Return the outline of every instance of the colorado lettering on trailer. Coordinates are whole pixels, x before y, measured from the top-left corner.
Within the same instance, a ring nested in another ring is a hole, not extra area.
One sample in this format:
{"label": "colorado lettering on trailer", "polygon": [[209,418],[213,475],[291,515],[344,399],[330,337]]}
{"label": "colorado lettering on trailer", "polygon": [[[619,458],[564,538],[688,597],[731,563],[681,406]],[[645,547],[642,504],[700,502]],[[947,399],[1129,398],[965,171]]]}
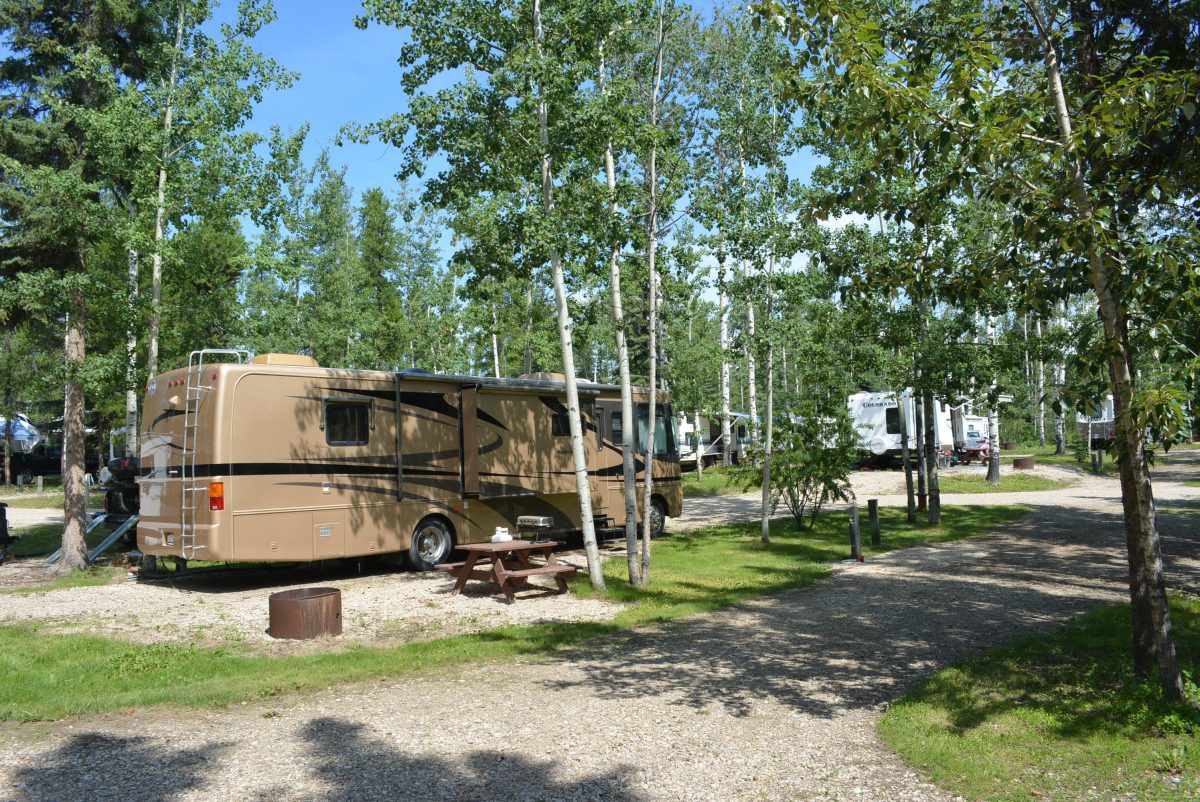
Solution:
{"label": "colorado lettering on trailer", "polygon": [[[156,377],[147,387],[141,459],[139,547],[146,554],[190,559],[291,562],[390,554],[424,570],[448,559],[455,544],[486,541],[497,526],[515,527],[518,515],[545,515],[553,520],[552,534],[569,534],[581,529],[574,466],[569,447],[565,386],[560,376],[541,374],[512,379],[438,375],[421,371],[385,372],[322,368],[307,356],[267,354],[250,359],[236,352],[194,351],[187,367]],[[591,499],[598,529],[625,526],[620,443],[621,407],[618,387],[580,382],[580,398]],[[657,437],[652,452],[655,492],[650,513],[654,530],[660,530],[666,517],[680,514],[682,495],[669,400],[661,391],[657,399]],[[648,390],[635,391],[637,431],[647,431]],[[639,486],[644,476],[648,445],[642,442],[637,461]],[[234,354],[237,362],[217,362]]]}

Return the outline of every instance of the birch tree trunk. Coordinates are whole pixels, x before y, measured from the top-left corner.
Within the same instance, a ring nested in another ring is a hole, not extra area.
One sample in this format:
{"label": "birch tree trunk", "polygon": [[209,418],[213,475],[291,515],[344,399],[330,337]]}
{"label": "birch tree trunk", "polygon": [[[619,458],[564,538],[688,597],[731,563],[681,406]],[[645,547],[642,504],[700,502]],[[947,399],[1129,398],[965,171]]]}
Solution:
{"label": "birch tree trunk", "polygon": [[[1146,673],[1157,660],[1163,696],[1170,701],[1184,701],[1186,694],[1178,663],[1164,581],[1160,539],[1156,525],[1156,512],[1143,443],[1131,412],[1134,381],[1126,337],[1127,321],[1113,294],[1113,280],[1117,277],[1108,254],[1097,241],[1088,240],[1089,280],[1095,293],[1106,340],[1111,389],[1113,393],[1117,443],[1129,566],[1135,668]],[[1079,221],[1087,231],[1092,228],[1095,216],[1075,139],[1059,66],[1058,55],[1039,8],[1027,2],[1041,40],[1050,95],[1054,104],[1064,158]]]}
{"label": "birch tree trunk", "polygon": [[764,426],[765,432],[762,471],[763,471],[761,508],[761,537],[764,544],[770,544],[770,506],[769,499],[771,483],[771,469],[773,438],[774,372],[774,360],[773,339],[770,332],[772,316],[772,297],[771,282],[774,268],[775,256],[773,249],[768,257],[766,312],[764,326],[768,327],[767,334],[767,360],[766,405]]}
{"label": "birch tree trunk", "polygon": [[[993,370],[989,385],[988,429],[989,457],[986,481],[992,485],[998,485],[1000,481],[1000,446],[998,434],[998,412],[996,398],[997,387],[995,375]],[[993,349],[996,345],[996,329],[994,317],[989,314],[986,319],[988,343]]]}
{"label": "birch tree trunk", "polygon": [[727,467],[732,464],[731,441],[731,374],[729,356],[730,337],[729,330],[729,303],[727,289],[725,259],[724,253],[719,253],[718,258],[718,299],[719,321],[719,342],[722,356],[721,369],[721,426],[722,464]]}
{"label": "birch tree trunk", "polygon": [[[128,457],[139,457],[138,428],[137,353],[137,301],[139,294],[139,252],[134,248],[130,248],[127,255],[128,260],[127,331],[125,377],[125,429],[126,433],[124,455]],[[131,222],[136,218],[138,208],[135,200],[128,203],[128,212]]]}
{"label": "birch tree trunk", "polygon": [[161,319],[161,294],[164,238],[166,219],[166,205],[165,194],[167,178],[167,164],[170,157],[174,107],[174,99],[185,20],[185,5],[180,1],[176,22],[175,38],[166,90],[162,145],[160,150],[155,211],[155,243],[152,258],[151,299],[151,311],[149,325],[147,367],[149,376],[154,377],[158,372],[159,334]]}
{"label": "birch tree trunk", "polygon": [[[591,583],[594,589],[605,590],[605,582],[600,563],[591,500],[573,352],[572,329],[561,256],[557,245],[551,245],[550,256],[567,397],[568,419],[581,520],[582,533]],[[552,160],[549,149],[548,116],[549,112],[544,87],[538,85],[537,109],[541,158],[542,201],[544,214],[552,220],[555,212]],[[533,0],[533,29],[536,52],[540,58],[543,32],[540,10],[540,0]]]}
{"label": "birch tree trunk", "polygon": [[914,392],[913,401],[915,424],[915,446],[917,454],[917,509],[922,512],[927,510],[927,491],[926,487],[927,469],[926,453],[924,447],[925,438],[924,423],[924,415],[922,407],[921,395]]}
{"label": "birch tree trunk", "polygon": [[[617,352],[621,405],[621,434],[623,493],[625,512],[625,529],[628,577],[631,584],[641,584],[641,575],[637,544],[636,461],[634,448],[635,422],[629,352],[625,327],[620,265],[621,243],[617,236],[619,209],[616,191],[615,159],[612,138],[606,140],[605,155],[605,167],[609,199],[609,210],[612,239],[609,250],[610,288]],[[606,90],[606,68],[602,54],[599,69],[599,85],[602,95]]]}
{"label": "birch tree trunk", "polygon": [[[1067,411],[1063,406],[1063,394],[1066,378],[1064,357],[1060,354],[1058,360],[1053,367],[1055,401],[1058,409],[1054,417],[1055,439],[1055,455],[1062,456],[1067,453]],[[1061,308],[1062,314],[1058,322],[1060,328],[1065,328],[1066,322],[1065,304]]]}
{"label": "birch tree trunk", "polygon": [[1039,443],[1039,447],[1044,448],[1046,444],[1045,417],[1046,410],[1045,397],[1045,365],[1042,347],[1042,321],[1039,316],[1035,321],[1035,334],[1038,346],[1038,356],[1036,361],[1035,390],[1038,411],[1036,425],[1036,432]]}
{"label": "birch tree trunk", "polygon": [[[649,275],[648,344],[648,382],[649,388],[647,434],[643,496],[643,523],[640,585],[650,581],[651,556],[651,537],[653,529],[653,467],[656,450],[657,398],[658,393],[657,378],[657,306],[658,296],[656,260],[658,240],[658,212],[657,139],[651,141],[647,162],[647,178],[649,197],[647,220],[647,263]],[[652,130],[658,127],[658,106],[661,83],[665,26],[665,3],[659,0],[657,41],[650,109],[650,126]]]}
{"label": "birch tree trunk", "polygon": [[914,482],[910,443],[909,406],[912,397],[910,393],[906,398],[906,391],[902,390],[897,393],[900,431],[902,446],[902,462],[906,488],[907,512],[907,522],[915,525],[917,518],[917,507],[914,489]]}
{"label": "birch tree trunk", "polygon": [[[749,426],[751,443],[759,443],[756,367],[756,325],[753,295],[749,288],[750,274],[750,259],[742,258],[742,274],[746,287],[745,294],[747,325],[747,336],[745,348],[745,357],[747,368],[747,387],[749,403]],[[746,161],[739,145],[739,158],[741,174],[741,183],[743,194],[748,193]]]}
{"label": "birch tree trunk", "polygon": [[937,421],[935,413],[935,404],[932,394],[927,392],[923,394],[925,426],[925,459],[928,478],[928,523],[932,525],[940,525],[940,498],[936,439]]}

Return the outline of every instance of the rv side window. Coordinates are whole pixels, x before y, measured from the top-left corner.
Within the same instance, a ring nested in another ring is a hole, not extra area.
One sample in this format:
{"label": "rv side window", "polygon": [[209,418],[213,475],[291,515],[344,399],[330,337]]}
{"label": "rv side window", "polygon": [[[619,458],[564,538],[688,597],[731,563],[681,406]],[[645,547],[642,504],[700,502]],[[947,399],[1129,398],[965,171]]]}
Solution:
{"label": "rv side window", "polygon": [[885,420],[886,432],[889,434],[901,434],[899,412],[899,408],[885,408]]}
{"label": "rv side window", "polygon": [[611,419],[611,435],[614,442],[620,441],[622,433],[622,412],[619,408],[612,412]]}
{"label": "rv side window", "polygon": [[552,418],[552,434],[555,436],[570,436],[570,431],[568,414],[565,412],[560,413],[553,413]]}
{"label": "rv side window", "polygon": [[[669,408],[664,409],[662,405],[656,405],[654,451],[655,456],[666,456],[674,453],[673,448],[675,441]],[[646,453],[649,425],[648,404],[637,404],[637,448],[640,453]]]}
{"label": "rv side window", "polygon": [[325,430],[327,445],[366,445],[369,439],[370,404],[365,402],[327,401],[325,407]]}

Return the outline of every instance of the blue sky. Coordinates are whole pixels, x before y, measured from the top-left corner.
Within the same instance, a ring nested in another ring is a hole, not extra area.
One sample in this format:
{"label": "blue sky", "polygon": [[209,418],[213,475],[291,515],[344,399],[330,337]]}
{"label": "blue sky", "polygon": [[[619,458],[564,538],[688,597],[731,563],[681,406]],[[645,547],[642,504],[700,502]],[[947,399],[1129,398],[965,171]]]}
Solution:
{"label": "blue sky", "polygon": [[[406,108],[406,98],[399,82],[401,72],[395,61],[406,36],[398,29],[374,25],[360,31],[353,22],[362,9],[357,0],[276,0],[277,20],[259,33],[254,42],[257,49],[301,75],[299,80],[291,89],[270,93],[258,107],[250,127],[266,134],[271,125],[278,125],[285,131],[293,131],[307,122],[311,127],[304,156],[309,164],[322,147],[329,147],[333,164],[347,168],[347,180],[357,193],[376,185],[390,194],[398,188],[394,176],[401,166],[402,156],[397,150],[376,141],[363,145],[348,143],[338,148],[333,143],[341,127],[348,122],[373,122]],[[792,177],[807,178],[814,161],[811,154],[800,153],[786,160]],[[236,0],[227,0],[217,13],[217,22],[231,19],[236,12]]]}
{"label": "blue sky", "polygon": [[[253,41],[256,48],[301,76],[291,89],[270,93],[258,107],[250,127],[265,133],[273,124],[292,132],[307,122],[311,127],[304,157],[310,163],[321,147],[330,147],[333,164],[347,167],[347,180],[357,192],[379,185],[389,192],[396,188],[394,176],[401,164],[401,153],[377,141],[364,145],[348,143],[339,148],[333,143],[341,127],[350,121],[372,122],[404,109],[405,99],[399,83],[400,71],[395,61],[404,38],[400,30],[374,25],[364,31],[354,26],[354,18],[361,10],[361,4],[347,0],[276,0],[277,21],[263,29]],[[227,0],[217,12],[217,21],[229,20],[236,12],[236,0]]]}

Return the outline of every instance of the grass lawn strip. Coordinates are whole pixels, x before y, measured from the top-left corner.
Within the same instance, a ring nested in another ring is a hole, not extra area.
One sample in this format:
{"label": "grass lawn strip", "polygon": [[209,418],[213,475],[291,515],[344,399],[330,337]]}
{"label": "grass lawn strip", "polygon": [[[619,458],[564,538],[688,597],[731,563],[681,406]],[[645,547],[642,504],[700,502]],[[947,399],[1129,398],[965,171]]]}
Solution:
{"label": "grass lawn strip", "polygon": [[694,471],[683,473],[682,480],[684,498],[691,498],[709,496],[742,494],[761,487],[761,473],[756,477],[753,469],[739,467],[731,469],[723,467],[712,467],[704,470],[701,477]]}
{"label": "grass lawn strip", "polygon": [[989,484],[984,475],[951,475],[945,474],[939,477],[939,490],[943,493],[985,493],[1030,492],[1056,490],[1072,486],[1072,483],[1033,474],[1010,473],[1002,475],[998,485]]}
{"label": "grass lawn strip", "polygon": [[[798,530],[790,518],[774,523],[771,546],[761,545],[758,523],[725,526],[667,537],[654,544],[654,581],[645,588],[631,586],[626,580],[624,555],[605,562],[610,598],[630,605],[612,621],[513,626],[472,634],[406,644],[395,648],[351,647],[335,653],[274,658],[250,655],[232,648],[202,648],[171,644],[142,645],[84,635],[42,634],[32,626],[0,626],[0,719],[52,720],[78,714],[159,704],[210,706],[326,687],[332,684],[436,669],[447,665],[512,659],[574,644],[629,628],[709,611],[767,593],[810,584],[827,574],[828,563],[849,557],[844,515],[822,515],[813,530]],[[884,551],[927,542],[944,542],[983,534],[999,524],[1022,516],[1028,509],[1017,506],[944,507],[942,527],[907,526],[903,509],[883,508]],[[571,591],[584,597],[594,594],[585,578],[577,578]]]}
{"label": "grass lawn strip", "polygon": [[[909,764],[919,768],[935,783],[967,799],[1031,800],[1135,799],[1139,801],[1196,799],[1200,792],[1200,714],[1195,709],[1164,705],[1154,681],[1136,677],[1132,671],[1130,619],[1128,606],[1097,609],[1049,635],[1022,638],[940,672],[893,704],[880,722],[881,735]],[[1200,601],[1173,599],[1172,614],[1181,667],[1187,677],[1194,677],[1200,648]],[[1196,699],[1199,689],[1189,681],[1189,694]]]}

